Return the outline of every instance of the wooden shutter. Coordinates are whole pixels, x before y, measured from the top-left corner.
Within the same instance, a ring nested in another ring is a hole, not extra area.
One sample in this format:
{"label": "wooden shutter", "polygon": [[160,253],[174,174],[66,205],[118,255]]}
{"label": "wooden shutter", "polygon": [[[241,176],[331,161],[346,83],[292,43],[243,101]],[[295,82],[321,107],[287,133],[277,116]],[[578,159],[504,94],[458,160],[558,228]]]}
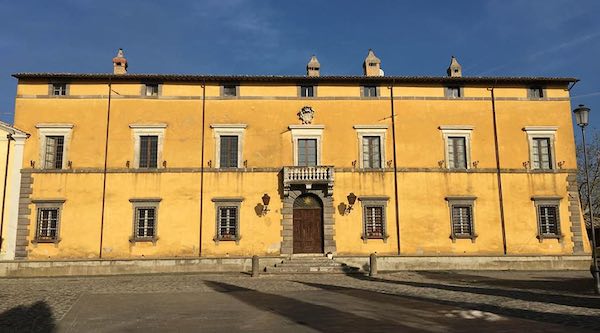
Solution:
{"label": "wooden shutter", "polygon": [[380,136],[364,136],[362,144],[363,146],[363,168],[381,168],[381,157]]}
{"label": "wooden shutter", "polygon": [[298,166],[316,166],[317,162],[317,139],[298,139]]}
{"label": "wooden shutter", "polygon": [[238,168],[238,136],[220,136],[220,168]]}
{"label": "wooden shutter", "polygon": [[466,137],[448,137],[448,158],[449,168],[463,169],[467,169],[466,148]]}
{"label": "wooden shutter", "polygon": [[552,169],[551,143],[549,138],[533,138],[532,143],[532,152],[533,150],[532,159],[533,169]]}
{"label": "wooden shutter", "polygon": [[158,136],[140,136],[140,145],[139,168],[156,168],[158,160]]}

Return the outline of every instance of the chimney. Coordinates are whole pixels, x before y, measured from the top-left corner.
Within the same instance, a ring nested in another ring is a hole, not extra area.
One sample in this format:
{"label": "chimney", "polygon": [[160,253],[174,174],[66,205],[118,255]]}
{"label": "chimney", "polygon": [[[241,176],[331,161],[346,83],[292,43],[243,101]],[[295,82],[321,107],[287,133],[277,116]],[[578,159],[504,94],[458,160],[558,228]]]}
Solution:
{"label": "chimney", "polygon": [[375,56],[375,55],[371,49],[369,49],[369,52],[363,64],[363,71],[365,76],[383,76],[384,74],[382,69],[381,68],[381,60]]}
{"label": "chimney", "polygon": [[124,56],[123,50],[120,48],[118,51],[117,56],[113,58],[113,74],[119,74],[119,75],[128,73],[127,72],[127,66],[128,68],[127,60]]}
{"label": "chimney", "polygon": [[447,70],[447,75],[450,77],[462,77],[462,68],[455,57],[453,55],[451,58],[451,62]]}
{"label": "chimney", "polygon": [[312,77],[319,77],[320,75],[320,64],[316,56],[312,54],[312,56],[308,63],[306,68],[307,72],[307,76]]}

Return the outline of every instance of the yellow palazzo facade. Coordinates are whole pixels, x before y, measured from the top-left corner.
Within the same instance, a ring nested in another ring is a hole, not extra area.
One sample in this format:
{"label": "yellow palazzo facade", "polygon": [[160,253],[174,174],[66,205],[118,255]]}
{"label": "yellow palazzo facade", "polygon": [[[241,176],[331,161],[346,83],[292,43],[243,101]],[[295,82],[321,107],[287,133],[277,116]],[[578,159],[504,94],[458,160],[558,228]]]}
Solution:
{"label": "yellow palazzo facade", "polygon": [[319,76],[320,65],[314,56],[307,68],[307,76],[227,76],[130,74],[122,52],[114,60],[114,74],[15,73],[18,83],[15,110],[15,126],[30,135],[23,150],[15,258],[22,259],[261,256],[276,256],[297,253],[332,253],[340,255],[367,255],[374,252],[384,255],[571,255],[589,252],[577,194],[575,148],[568,88],[576,79],[527,77],[464,77],[454,58],[446,76],[434,77],[383,76],[379,60],[370,52],[364,64],[365,76]]}

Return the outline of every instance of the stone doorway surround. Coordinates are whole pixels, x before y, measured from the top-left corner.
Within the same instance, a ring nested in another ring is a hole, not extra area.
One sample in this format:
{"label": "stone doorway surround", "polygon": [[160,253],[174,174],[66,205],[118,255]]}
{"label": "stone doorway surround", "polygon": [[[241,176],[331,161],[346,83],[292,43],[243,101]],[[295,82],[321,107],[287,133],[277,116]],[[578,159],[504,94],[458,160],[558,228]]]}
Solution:
{"label": "stone doorway surround", "polygon": [[282,233],[281,254],[285,255],[289,255],[293,254],[293,207],[295,199],[304,194],[313,194],[321,199],[323,206],[323,245],[324,253],[336,253],[336,246],[334,238],[334,215],[335,209],[333,203],[333,198],[328,194],[327,187],[323,188],[319,188],[313,185],[309,190],[300,185],[298,189],[294,187],[289,189],[283,199],[282,220]]}

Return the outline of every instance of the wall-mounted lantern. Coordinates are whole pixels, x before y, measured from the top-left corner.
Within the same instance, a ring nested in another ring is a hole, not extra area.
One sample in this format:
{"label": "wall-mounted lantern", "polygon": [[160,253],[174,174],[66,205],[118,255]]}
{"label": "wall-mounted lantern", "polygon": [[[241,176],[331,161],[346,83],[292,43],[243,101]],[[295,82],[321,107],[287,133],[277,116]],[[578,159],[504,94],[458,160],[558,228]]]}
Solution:
{"label": "wall-mounted lantern", "polygon": [[270,196],[266,193],[262,196],[263,208],[262,214],[264,217],[269,210],[268,205],[269,207],[270,200]]}
{"label": "wall-mounted lantern", "polygon": [[357,198],[355,194],[351,192],[347,197],[348,202],[348,206],[346,208],[345,213],[346,215],[350,213],[353,208],[353,206],[355,203]]}

